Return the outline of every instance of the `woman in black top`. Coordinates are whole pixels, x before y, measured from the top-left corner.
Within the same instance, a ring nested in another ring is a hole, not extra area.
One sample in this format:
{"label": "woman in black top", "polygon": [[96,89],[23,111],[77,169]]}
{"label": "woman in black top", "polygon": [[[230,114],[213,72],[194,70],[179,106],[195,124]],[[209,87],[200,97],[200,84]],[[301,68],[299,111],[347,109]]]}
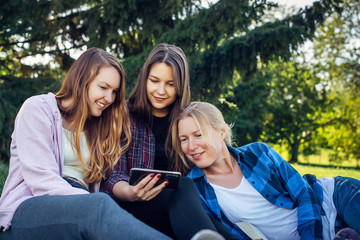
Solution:
{"label": "woman in black top", "polygon": [[135,186],[128,185],[129,172],[132,167],[139,167],[166,170],[172,170],[173,151],[171,145],[171,132],[170,127],[173,120],[176,116],[190,101],[189,70],[185,54],[179,47],[167,44],[159,44],[150,53],[140,72],[138,81],[128,100],[129,111],[132,118],[132,131],[133,141],[128,151],[117,164],[114,171],[109,175],[106,183],[107,191],[115,197],[119,205],[144,222],[173,238],[180,239],[189,239],[196,233],[202,229],[217,230],[212,222],[203,209],[195,187],[191,179],[182,176],[177,190],[164,190],[166,182],[154,187],[159,175],[150,174]]}

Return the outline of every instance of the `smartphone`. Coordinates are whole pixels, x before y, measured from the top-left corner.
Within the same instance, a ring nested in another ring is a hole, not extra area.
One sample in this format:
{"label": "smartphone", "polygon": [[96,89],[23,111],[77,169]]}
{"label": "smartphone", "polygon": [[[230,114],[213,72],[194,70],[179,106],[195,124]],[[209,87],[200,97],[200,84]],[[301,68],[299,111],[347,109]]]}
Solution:
{"label": "smartphone", "polygon": [[169,182],[169,184],[164,188],[166,189],[170,189],[174,190],[177,189],[179,180],[182,173],[173,171],[156,170],[152,169],[136,168],[132,168],[130,171],[130,177],[129,184],[131,185],[135,185],[148,175],[152,173],[157,174],[161,174],[161,176],[154,186],[157,186],[165,181]]}

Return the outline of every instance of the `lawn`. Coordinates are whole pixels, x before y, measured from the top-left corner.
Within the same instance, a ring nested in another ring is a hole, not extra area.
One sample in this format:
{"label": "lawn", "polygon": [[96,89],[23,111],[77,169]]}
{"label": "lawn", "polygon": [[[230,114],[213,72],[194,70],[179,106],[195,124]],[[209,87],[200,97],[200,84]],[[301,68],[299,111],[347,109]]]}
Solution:
{"label": "lawn", "polygon": [[[355,159],[346,159],[344,156],[340,155],[337,157],[344,159],[341,163],[334,161],[329,161],[332,151],[327,149],[323,149],[318,152],[318,154],[307,156],[306,157],[301,155],[299,157],[299,163],[291,164],[298,172],[302,175],[310,173],[315,175],[318,177],[332,177],[339,176],[350,177],[360,179],[360,169],[356,167],[358,164]],[[287,154],[283,152],[278,148],[275,147],[275,150],[279,152],[287,160]]]}
{"label": "lawn", "polygon": [[351,169],[339,167],[327,167],[315,166],[299,164],[290,164],[302,175],[309,173],[316,175],[318,178],[321,177],[332,177],[339,176],[350,177],[358,179],[360,179],[360,171],[356,169]]}

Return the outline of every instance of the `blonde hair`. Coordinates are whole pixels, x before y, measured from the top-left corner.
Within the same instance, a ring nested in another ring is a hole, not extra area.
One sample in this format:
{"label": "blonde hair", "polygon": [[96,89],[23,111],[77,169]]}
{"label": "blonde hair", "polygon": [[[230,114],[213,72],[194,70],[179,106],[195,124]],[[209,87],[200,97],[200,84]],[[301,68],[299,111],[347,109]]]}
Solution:
{"label": "blonde hair", "polygon": [[224,140],[225,144],[231,146],[232,142],[232,135],[231,126],[225,123],[225,121],[221,112],[218,108],[211,104],[206,102],[198,102],[194,101],[181,111],[175,120],[172,126],[172,145],[178,156],[175,157],[175,170],[179,171],[185,174],[193,167],[193,163],[188,160],[187,159],[182,151],[179,137],[178,136],[179,132],[178,125],[179,121],[188,117],[192,117],[194,120],[202,135],[207,141],[210,146],[215,146],[211,138],[210,139],[208,128],[210,127],[215,130],[220,131],[225,130],[225,135]]}
{"label": "blonde hair", "polygon": [[[123,67],[115,57],[101,49],[97,48],[91,48],[83,53],[74,63],[63,80],[62,87],[56,95],[57,102],[63,117],[66,119],[71,119],[70,128],[72,129],[70,139],[72,146],[85,170],[85,181],[89,183],[100,181],[104,174],[108,171],[112,170],[124,151],[130,144],[131,137],[129,116],[125,100],[125,73]],[[101,116],[97,117],[89,116],[90,111],[88,105],[89,100],[88,92],[90,84],[99,73],[101,69],[106,67],[114,67],[118,72],[120,76],[120,89],[116,94],[114,102],[102,112]],[[88,164],[85,163],[80,150],[80,139],[81,131],[85,133],[87,143],[90,153]],[[71,99],[71,105],[66,107],[61,105],[61,100]]]}

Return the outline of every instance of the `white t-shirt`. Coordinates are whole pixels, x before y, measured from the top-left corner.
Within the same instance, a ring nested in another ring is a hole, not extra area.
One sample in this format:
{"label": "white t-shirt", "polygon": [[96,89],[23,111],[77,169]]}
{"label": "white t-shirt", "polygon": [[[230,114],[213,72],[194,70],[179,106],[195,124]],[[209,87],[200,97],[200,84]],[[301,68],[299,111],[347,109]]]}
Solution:
{"label": "white t-shirt", "polygon": [[221,209],[230,221],[234,223],[243,221],[251,223],[256,227],[270,240],[296,240],[300,239],[297,229],[297,209],[285,209],[272,204],[263,197],[248,181],[244,176],[241,182],[236,188],[231,189],[209,183],[214,189]]}
{"label": "white t-shirt", "polygon": [[325,212],[325,215],[322,215],[323,235],[323,239],[326,240],[330,240],[334,238],[335,234],[335,229],[334,229],[337,213],[333,200],[333,195],[335,186],[334,185],[334,178],[332,177],[324,177],[318,179],[318,183],[322,186],[323,190],[323,201],[322,206]]}
{"label": "white t-shirt", "polygon": [[[88,185],[84,180],[84,170],[77,156],[72,149],[70,141],[67,136],[71,136],[69,135],[69,131],[64,128],[63,129],[62,136],[63,142],[64,164],[63,171],[63,175],[65,175],[73,177],[81,181],[84,185],[88,187]],[[85,163],[88,163],[89,157],[89,152],[85,135],[84,133],[81,134],[80,143],[80,149]]]}

